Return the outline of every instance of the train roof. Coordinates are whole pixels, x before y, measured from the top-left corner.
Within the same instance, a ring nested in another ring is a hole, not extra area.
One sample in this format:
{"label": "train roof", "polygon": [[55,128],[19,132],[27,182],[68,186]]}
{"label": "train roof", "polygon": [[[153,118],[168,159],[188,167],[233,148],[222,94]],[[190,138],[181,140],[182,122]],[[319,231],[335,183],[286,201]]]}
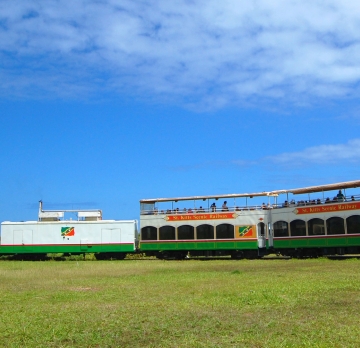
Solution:
{"label": "train roof", "polygon": [[164,198],[142,199],[139,203],[149,204],[159,202],[179,201],[194,200],[205,200],[210,199],[229,198],[233,198],[250,197],[248,198],[263,196],[277,196],[281,194],[291,193],[295,195],[298,194],[311,193],[328,191],[337,190],[360,187],[360,180],[354,180],[356,181],[351,181],[329,184],[324,185],[312,186],[301,188],[279,190],[259,192],[257,193],[228,194],[217,195],[197,196],[182,197]]}

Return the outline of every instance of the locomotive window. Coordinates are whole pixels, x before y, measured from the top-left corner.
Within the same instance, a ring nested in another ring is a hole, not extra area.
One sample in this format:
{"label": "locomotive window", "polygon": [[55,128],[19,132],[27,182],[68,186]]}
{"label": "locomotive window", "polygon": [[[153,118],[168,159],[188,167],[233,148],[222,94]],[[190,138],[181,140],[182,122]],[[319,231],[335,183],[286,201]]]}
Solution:
{"label": "locomotive window", "polygon": [[189,225],[185,225],[178,227],[178,239],[181,240],[190,239],[194,239],[194,227]]}
{"label": "locomotive window", "polygon": [[308,235],[325,235],[325,228],[324,221],[323,219],[315,218],[308,221]]}
{"label": "locomotive window", "polygon": [[339,234],[345,234],[345,232],[344,219],[339,217],[331,217],[333,218],[329,218],[326,222],[327,229],[327,233],[328,235]]}
{"label": "locomotive window", "polygon": [[347,229],[347,233],[350,234],[360,233],[360,216],[358,215],[354,215],[352,216],[351,216],[346,219]]}
{"label": "locomotive window", "polygon": [[175,240],[175,227],[171,226],[161,226],[159,230],[159,240]]}
{"label": "locomotive window", "polygon": [[274,231],[274,237],[288,237],[289,235],[288,223],[284,221],[278,221],[273,224]]}
{"label": "locomotive window", "polygon": [[201,225],[196,228],[197,235],[197,239],[214,239],[214,227],[210,225],[204,224],[205,225]]}
{"label": "locomotive window", "polygon": [[216,239],[233,239],[234,237],[234,226],[230,224],[222,224],[217,226],[216,227]]}
{"label": "locomotive window", "polygon": [[291,236],[305,236],[306,234],[306,225],[304,220],[294,220],[290,222],[290,230]]}
{"label": "locomotive window", "polygon": [[146,226],[148,227],[143,227],[141,230],[141,240],[157,240],[157,228],[152,226]]}

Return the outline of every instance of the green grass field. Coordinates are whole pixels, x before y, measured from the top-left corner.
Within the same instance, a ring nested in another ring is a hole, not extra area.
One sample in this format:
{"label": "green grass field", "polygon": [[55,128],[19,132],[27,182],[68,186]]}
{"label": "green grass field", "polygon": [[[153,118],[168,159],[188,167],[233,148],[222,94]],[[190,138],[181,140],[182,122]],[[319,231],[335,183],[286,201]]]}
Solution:
{"label": "green grass field", "polygon": [[278,347],[360,347],[360,260],[332,261],[325,259],[310,260],[210,260],[161,261],[155,260],[35,262],[0,261],[0,347],[7,347]]}

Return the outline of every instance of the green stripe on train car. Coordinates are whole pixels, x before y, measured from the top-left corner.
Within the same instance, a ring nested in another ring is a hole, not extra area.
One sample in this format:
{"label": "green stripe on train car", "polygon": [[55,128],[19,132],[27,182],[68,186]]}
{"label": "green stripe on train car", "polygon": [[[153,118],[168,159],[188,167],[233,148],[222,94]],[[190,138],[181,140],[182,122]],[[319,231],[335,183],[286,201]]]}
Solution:
{"label": "green stripe on train car", "polygon": [[347,238],[348,239],[347,243],[348,241],[348,246],[360,246],[360,236],[353,236],[355,237]]}
{"label": "green stripe on train car", "polygon": [[29,245],[21,246],[0,246],[0,254],[15,254],[38,253],[79,253],[112,252],[135,252],[134,245],[130,244],[98,245],[82,244],[84,245],[50,245],[42,246],[38,245],[34,246]]}
{"label": "green stripe on train car", "polygon": [[343,237],[333,237],[327,236],[326,238],[322,237],[318,238],[314,237],[308,238],[306,237],[294,239],[289,238],[289,239],[279,239],[274,238],[274,248],[280,249],[281,248],[306,248],[337,247],[356,246],[360,246],[360,237],[345,236]]}
{"label": "green stripe on train car", "polygon": [[242,242],[234,241],[229,241],[221,242],[217,241],[205,242],[196,241],[192,242],[160,242],[152,243],[144,242],[140,243],[140,251],[151,251],[174,250],[222,250],[237,250],[242,249],[246,250],[257,249],[257,241],[240,241]]}

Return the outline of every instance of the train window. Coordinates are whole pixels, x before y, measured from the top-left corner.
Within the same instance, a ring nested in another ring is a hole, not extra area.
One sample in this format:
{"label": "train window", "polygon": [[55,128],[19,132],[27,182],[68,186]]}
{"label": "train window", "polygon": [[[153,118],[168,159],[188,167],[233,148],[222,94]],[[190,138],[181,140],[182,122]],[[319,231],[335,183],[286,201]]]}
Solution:
{"label": "train window", "polygon": [[234,237],[234,225],[228,224],[222,224],[217,226],[216,227],[216,239],[233,239]]}
{"label": "train window", "polygon": [[185,225],[178,227],[178,239],[181,240],[190,239],[194,239],[194,227],[189,225]]}
{"label": "train window", "polygon": [[261,221],[258,225],[258,236],[265,236],[266,231],[265,228],[265,224],[262,222]]}
{"label": "train window", "polygon": [[300,220],[298,219],[299,220],[294,220],[290,222],[290,232],[291,236],[305,236],[306,234],[306,225],[304,220]]}
{"label": "train window", "polygon": [[274,231],[274,237],[285,237],[289,236],[289,234],[288,223],[284,221],[278,221],[273,224]]}
{"label": "train window", "polygon": [[141,203],[140,207],[141,215],[144,215],[153,214],[154,208],[155,210],[155,204],[153,203]]}
{"label": "train window", "polygon": [[157,228],[152,226],[146,226],[141,229],[141,240],[157,240]]}
{"label": "train window", "polygon": [[205,225],[201,225],[196,228],[197,235],[197,239],[214,239],[214,227],[210,225],[204,224]]}
{"label": "train window", "polygon": [[308,221],[308,235],[325,235],[325,228],[324,221],[323,219],[315,218]]}
{"label": "train window", "polygon": [[358,215],[354,215],[352,216],[351,216],[346,219],[347,229],[347,233],[350,234],[360,233],[360,216]]}
{"label": "train window", "polygon": [[328,235],[339,234],[345,234],[345,232],[344,219],[339,217],[331,217],[333,218],[329,218],[326,222],[327,229],[327,233]]}
{"label": "train window", "polygon": [[175,227],[171,226],[161,226],[159,230],[159,240],[175,240]]}

